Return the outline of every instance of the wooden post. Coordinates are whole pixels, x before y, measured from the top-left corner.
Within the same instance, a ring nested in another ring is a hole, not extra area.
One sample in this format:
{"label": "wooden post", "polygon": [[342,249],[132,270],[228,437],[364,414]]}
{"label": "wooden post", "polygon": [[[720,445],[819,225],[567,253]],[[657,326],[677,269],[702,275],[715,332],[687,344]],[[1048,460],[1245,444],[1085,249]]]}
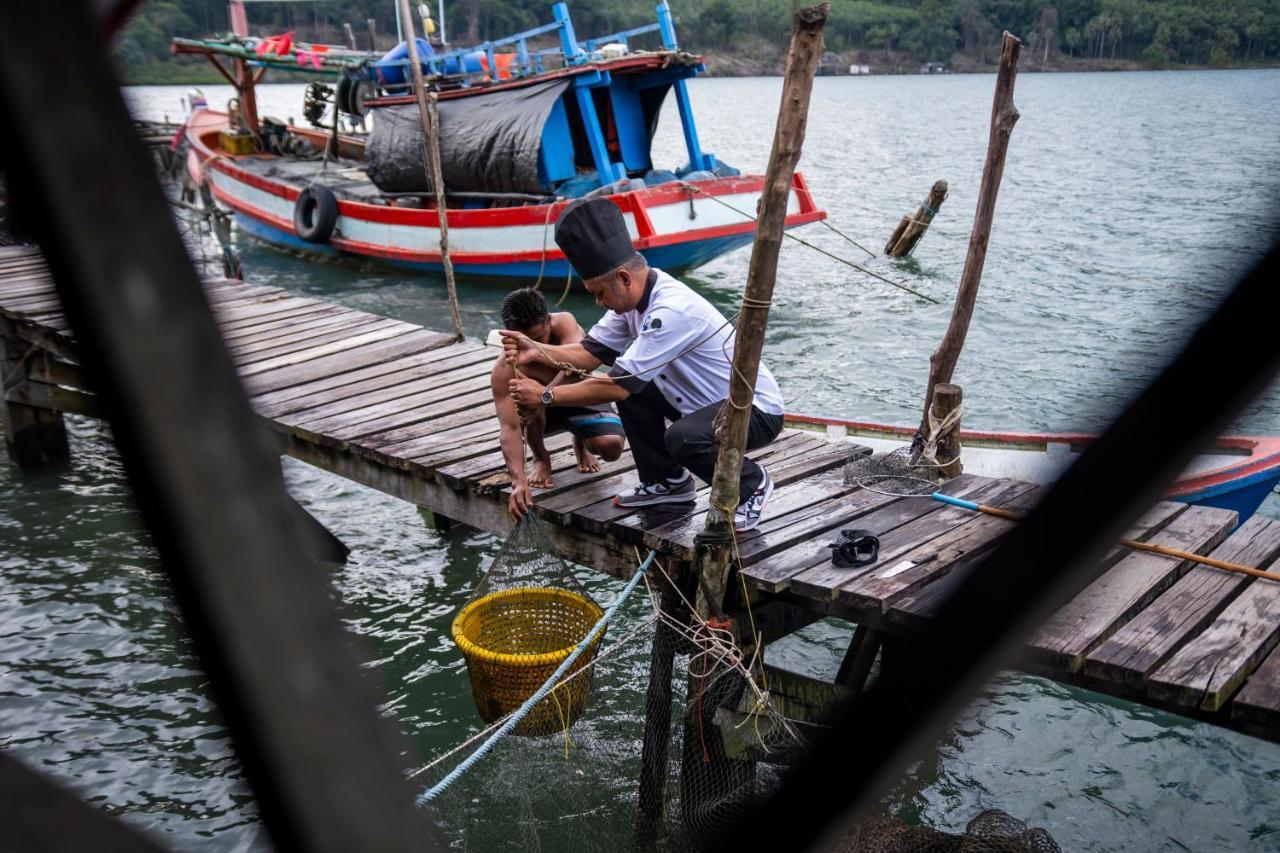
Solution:
{"label": "wooden post", "polygon": [[948,194],[948,183],[944,180],[938,180],[932,187],[927,197],[913,215],[904,216],[895,229],[884,250],[886,254],[892,257],[902,257],[910,254],[924,234]]}
{"label": "wooden post", "polygon": [[913,446],[920,448],[928,422],[928,412],[937,384],[950,381],[962,348],[972,315],[983,269],[999,186],[1001,180],[1010,136],[1020,114],[1012,101],[1021,42],[1012,34],[1004,32],[990,126],[989,143],[968,251],[949,326],[941,342],[930,358],[930,368],[919,432]]}
{"label": "wooden post", "polygon": [[427,92],[421,70],[409,0],[398,0],[404,36],[407,46],[424,135],[424,158],[428,171],[428,179],[434,189],[440,236],[439,242],[455,334],[460,342],[464,336],[458,303],[453,269],[448,250],[447,204],[440,157],[439,119],[435,92]]}
{"label": "wooden post", "polygon": [[352,27],[349,22],[344,22],[343,26],[348,48],[352,50],[357,50],[358,47],[355,35]]}
{"label": "wooden post", "polygon": [[719,447],[705,529],[699,534],[693,565],[699,577],[698,609],[703,618],[720,609],[728,574],[732,513],[739,501],[739,482],[754,390],[767,323],[792,180],[803,144],[813,78],[823,51],[823,29],[829,9],[827,2],[796,11],[775,137],[761,195],[757,228],[736,336],[731,383],[722,426],[717,435]]}
{"label": "wooden post", "polygon": [[24,393],[28,387],[28,372],[32,361],[48,357],[13,334],[12,321],[0,318],[0,395],[3,399],[3,420],[6,449],[11,460],[21,469],[36,469],[47,463],[61,463],[69,459],[69,448],[63,416],[59,411],[29,404],[29,395]]}
{"label": "wooden post", "polygon": [[[668,774],[668,757],[671,723],[672,686],[675,646],[674,630],[658,619],[652,643],[642,744],[640,777],[638,787],[638,811],[633,843],[635,851],[647,851],[654,848],[662,827],[665,782]],[[675,613],[681,604],[675,588],[665,584],[659,605],[666,613]]]}
{"label": "wooden post", "polygon": [[[936,459],[940,462],[949,462],[938,469],[939,474],[948,481],[962,473],[960,433],[960,424],[958,420],[936,437]],[[962,405],[962,390],[960,386],[950,383],[940,383],[935,387],[930,420],[931,424],[940,424]]]}

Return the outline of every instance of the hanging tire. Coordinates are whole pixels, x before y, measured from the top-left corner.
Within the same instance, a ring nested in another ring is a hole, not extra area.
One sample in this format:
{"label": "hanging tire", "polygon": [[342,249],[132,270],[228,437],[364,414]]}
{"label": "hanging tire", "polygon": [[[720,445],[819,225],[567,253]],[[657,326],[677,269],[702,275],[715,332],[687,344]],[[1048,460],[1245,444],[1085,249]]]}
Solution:
{"label": "hanging tire", "polygon": [[295,231],[300,238],[310,243],[327,243],[334,230],[338,213],[337,201],[332,191],[324,185],[313,184],[300,192],[295,205],[293,220]]}

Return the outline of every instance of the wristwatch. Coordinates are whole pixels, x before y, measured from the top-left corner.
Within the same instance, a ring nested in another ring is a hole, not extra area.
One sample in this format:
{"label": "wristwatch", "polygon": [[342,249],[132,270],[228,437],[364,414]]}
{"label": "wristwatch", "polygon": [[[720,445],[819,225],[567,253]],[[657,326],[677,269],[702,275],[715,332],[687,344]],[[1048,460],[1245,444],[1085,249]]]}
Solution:
{"label": "wristwatch", "polygon": [[555,405],[552,387],[546,387],[542,393],[540,399],[544,407],[550,407]]}

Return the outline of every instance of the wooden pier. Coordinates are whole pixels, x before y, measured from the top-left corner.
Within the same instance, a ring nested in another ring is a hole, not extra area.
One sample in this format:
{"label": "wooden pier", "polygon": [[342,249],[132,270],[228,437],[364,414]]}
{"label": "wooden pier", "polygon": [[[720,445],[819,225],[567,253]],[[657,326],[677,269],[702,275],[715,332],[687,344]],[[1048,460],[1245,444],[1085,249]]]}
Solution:
{"label": "wooden pier", "polygon": [[[507,486],[488,378],[496,351],[480,344],[274,288],[224,280],[207,281],[206,292],[247,391],[281,452],[433,511],[434,515],[503,535],[512,524],[506,510]],[[737,538],[742,571],[766,640],[775,639],[825,615],[839,616],[859,625],[838,679],[845,687],[860,688],[880,645],[924,619],[955,584],[991,547],[1010,522],[916,498],[893,498],[846,484],[841,469],[850,457],[870,449],[809,430],[788,428],[774,443],[751,455],[766,465],[778,486],[761,527]],[[1117,549],[1106,558],[1098,579],[1052,617],[1026,645],[1026,670],[1280,741],[1280,584],[1161,556]],[[6,436],[12,456],[25,465],[66,456],[62,413],[97,415],[97,404],[79,365],[77,350],[40,254],[32,249],[0,248],[0,333]],[[549,438],[555,487],[534,493],[539,512],[565,558],[619,577],[628,577],[643,549],[658,550],[672,567],[689,560],[706,511],[706,486],[694,507],[628,511],[613,505],[612,497],[635,480],[630,453],[594,474],[577,473],[567,436]],[[1266,569],[1280,557],[1280,523],[1257,516],[1237,529],[1235,513],[1166,502],[1154,506],[1129,533],[1130,537]],[[944,490],[989,505],[1019,509],[1033,505],[1039,489],[1026,483],[961,475]],[[827,546],[841,527],[872,529],[882,540],[879,562],[867,570],[835,569]]]}

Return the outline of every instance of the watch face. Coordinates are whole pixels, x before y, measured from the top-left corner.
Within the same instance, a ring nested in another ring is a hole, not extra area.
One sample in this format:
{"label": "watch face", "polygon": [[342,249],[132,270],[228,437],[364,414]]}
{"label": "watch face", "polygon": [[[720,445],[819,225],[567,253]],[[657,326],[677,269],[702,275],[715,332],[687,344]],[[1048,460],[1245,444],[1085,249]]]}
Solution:
{"label": "watch face", "polygon": [[552,390],[548,388],[544,390],[541,396],[542,403],[547,406],[552,405],[553,401],[553,397]]}

